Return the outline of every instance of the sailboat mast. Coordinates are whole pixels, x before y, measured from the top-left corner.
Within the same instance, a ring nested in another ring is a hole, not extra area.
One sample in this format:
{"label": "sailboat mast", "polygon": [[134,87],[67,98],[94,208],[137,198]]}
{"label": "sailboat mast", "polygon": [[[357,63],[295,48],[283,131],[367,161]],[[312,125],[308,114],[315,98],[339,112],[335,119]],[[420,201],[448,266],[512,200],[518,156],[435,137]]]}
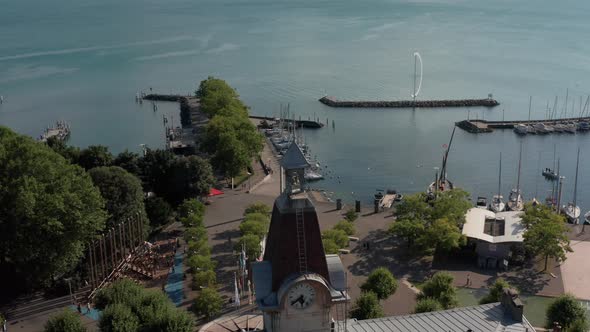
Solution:
{"label": "sailboat mast", "polygon": [[440,179],[442,184],[446,179],[446,165],[448,157],[449,152],[451,148],[454,135],[456,128],[454,125],[451,137],[447,148],[445,152],[445,154],[443,158],[443,163],[441,168]]}
{"label": "sailboat mast", "polygon": [[[575,176],[574,191],[573,200],[574,210],[576,206],[577,196],[577,190],[578,176],[579,160],[580,152],[580,148],[578,148],[577,158],[576,171]],[[575,215],[575,210],[574,213]]]}
{"label": "sailboat mast", "polygon": [[502,161],[502,153],[500,153],[499,166],[499,172],[498,189],[498,199],[501,194],[501,179]]}
{"label": "sailboat mast", "polygon": [[529,103],[528,121],[530,122],[531,118],[531,108],[532,100],[532,96],[530,96]]}
{"label": "sailboat mast", "polygon": [[521,188],[519,187],[520,181],[521,168],[522,152],[522,146],[523,144],[521,139],[520,146],[519,160],[518,167],[517,183],[517,187],[516,188],[518,193],[520,193],[519,189]]}

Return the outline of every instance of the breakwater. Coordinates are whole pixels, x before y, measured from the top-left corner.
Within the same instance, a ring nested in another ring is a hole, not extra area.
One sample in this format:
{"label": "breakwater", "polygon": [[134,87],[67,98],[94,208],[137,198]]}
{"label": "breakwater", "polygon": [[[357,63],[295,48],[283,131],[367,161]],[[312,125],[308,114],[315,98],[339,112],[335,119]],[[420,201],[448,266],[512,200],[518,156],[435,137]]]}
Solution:
{"label": "breakwater", "polygon": [[182,99],[188,97],[186,96],[170,94],[148,94],[143,97],[143,99],[153,101],[163,101],[174,102],[178,102]]}
{"label": "breakwater", "polygon": [[494,107],[499,105],[498,101],[492,98],[480,99],[443,100],[420,100],[414,101],[410,100],[390,101],[346,101],[338,100],[333,97],[326,97],[319,98],[320,102],[330,107],[349,108],[442,108],[465,107],[476,107],[480,106],[485,107]]}

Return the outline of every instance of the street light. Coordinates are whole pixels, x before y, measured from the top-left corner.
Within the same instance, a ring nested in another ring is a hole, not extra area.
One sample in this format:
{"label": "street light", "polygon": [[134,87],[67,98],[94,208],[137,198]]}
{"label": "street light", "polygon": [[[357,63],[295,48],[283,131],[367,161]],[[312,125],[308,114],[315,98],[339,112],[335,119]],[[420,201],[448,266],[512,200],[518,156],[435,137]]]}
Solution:
{"label": "street light", "polygon": [[69,289],[70,300],[71,300],[74,305],[75,303],[75,301],[73,301],[73,298],[71,286],[71,277],[69,278],[64,278],[64,280],[68,283]]}

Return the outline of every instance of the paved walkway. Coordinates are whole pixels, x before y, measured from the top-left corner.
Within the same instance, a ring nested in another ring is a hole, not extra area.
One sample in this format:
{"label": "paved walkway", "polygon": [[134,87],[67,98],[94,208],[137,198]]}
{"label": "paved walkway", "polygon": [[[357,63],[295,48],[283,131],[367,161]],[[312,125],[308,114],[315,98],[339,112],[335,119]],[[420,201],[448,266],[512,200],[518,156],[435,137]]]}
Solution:
{"label": "paved walkway", "polygon": [[168,276],[167,283],[165,287],[165,291],[168,296],[176,306],[182,306],[184,297],[184,293],[183,284],[184,286],[183,277],[184,270],[183,263],[183,253],[177,252],[174,258],[174,267],[172,272]]}

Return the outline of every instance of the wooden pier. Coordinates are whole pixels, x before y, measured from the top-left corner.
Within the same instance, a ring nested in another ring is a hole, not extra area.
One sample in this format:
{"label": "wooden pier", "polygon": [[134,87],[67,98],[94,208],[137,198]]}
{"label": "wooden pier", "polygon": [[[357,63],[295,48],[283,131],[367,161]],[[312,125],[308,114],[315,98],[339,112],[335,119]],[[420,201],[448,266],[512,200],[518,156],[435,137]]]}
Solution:
{"label": "wooden pier", "polygon": [[493,132],[494,129],[513,129],[517,125],[521,124],[525,125],[534,124],[542,124],[552,126],[558,124],[562,124],[576,122],[590,122],[590,117],[576,117],[574,118],[548,119],[542,120],[522,120],[500,121],[474,120],[465,120],[454,123],[460,128],[471,133],[486,133]]}
{"label": "wooden pier", "polygon": [[346,101],[338,100],[333,97],[326,96],[319,99],[320,102],[330,107],[343,108],[444,108],[467,107],[494,107],[499,105],[499,102],[493,98],[477,99],[445,100],[429,100],[383,101]]}

